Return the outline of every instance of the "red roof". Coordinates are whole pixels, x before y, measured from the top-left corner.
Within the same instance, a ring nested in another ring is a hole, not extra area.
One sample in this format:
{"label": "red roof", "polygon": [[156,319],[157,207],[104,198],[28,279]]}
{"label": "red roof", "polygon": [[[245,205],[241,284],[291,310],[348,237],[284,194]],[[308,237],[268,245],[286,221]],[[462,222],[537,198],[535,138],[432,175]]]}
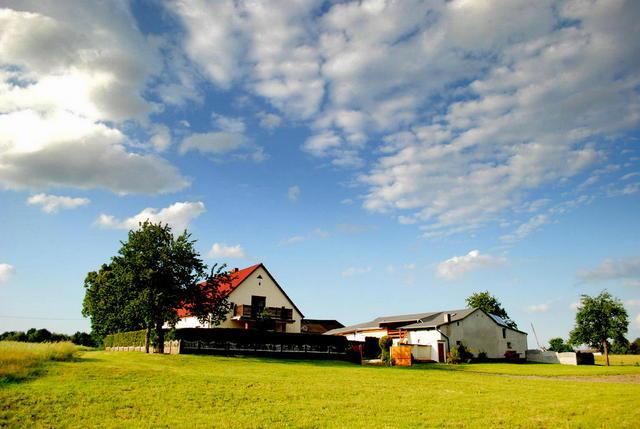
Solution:
{"label": "red roof", "polygon": [[[259,263],[249,267],[235,271],[230,272],[231,281],[226,283],[221,283],[218,290],[226,296],[227,296],[237,288],[240,284],[259,267],[263,264]],[[182,318],[190,316],[188,310],[184,309],[179,309],[177,312],[178,317]],[[203,282],[199,283],[200,285],[205,284],[204,280]]]}
{"label": "red roof", "polygon": [[219,287],[219,291],[225,293],[225,295],[228,295],[234,290],[252,273],[260,266],[263,265],[261,263],[230,273],[231,277],[231,283],[222,283]]}

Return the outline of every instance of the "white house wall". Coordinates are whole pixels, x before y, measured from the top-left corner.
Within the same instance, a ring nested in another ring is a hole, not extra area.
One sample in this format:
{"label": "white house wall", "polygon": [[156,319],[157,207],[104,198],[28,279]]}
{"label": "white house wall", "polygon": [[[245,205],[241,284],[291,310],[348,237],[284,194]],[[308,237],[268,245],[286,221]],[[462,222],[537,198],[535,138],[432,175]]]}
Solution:
{"label": "white house wall", "polygon": [[[295,308],[267,273],[262,267],[258,267],[234,290],[228,295],[228,301],[236,305],[251,305],[251,299],[252,295],[266,297],[266,307],[283,307],[292,309],[292,317],[294,322],[286,325],[286,332],[293,333],[300,333],[302,316]],[[209,328],[208,324],[201,324],[196,317],[187,317],[182,319],[176,324],[176,328]],[[220,324],[212,327],[221,328],[239,328],[239,322],[232,320],[233,314],[233,305],[231,310],[228,314],[226,320]],[[257,279],[259,275],[263,279]]]}
{"label": "white house wall", "polygon": [[527,335],[522,333],[505,327],[505,338],[503,338],[503,327],[497,324],[488,316],[480,310],[476,310],[461,321],[451,323],[440,327],[441,331],[448,336],[450,348],[455,346],[459,340],[474,353],[475,357],[481,352],[485,352],[488,358],[504,358],[504,355],[507,350],[513,350],[520,354],[520,357],[524,358],[527,347]]}
{"label": "white house wall", "polygon": [[[251,295],[266,297],[266,307],[279,307],[292,308],[294,322],[286,325],[286,332],[297,333],[301,333],[301,322],[302,316],[293,306],[280,289],[262,267],[258,267],[253,273],[244,280],[242,284],[231,293],[228,297],[229,301],[237,305],[251,305]],[[231,313],[226,321],[218,327],[238,327],[230,320],[232,315]],[[262,276],[261,281],[256,277]]]}

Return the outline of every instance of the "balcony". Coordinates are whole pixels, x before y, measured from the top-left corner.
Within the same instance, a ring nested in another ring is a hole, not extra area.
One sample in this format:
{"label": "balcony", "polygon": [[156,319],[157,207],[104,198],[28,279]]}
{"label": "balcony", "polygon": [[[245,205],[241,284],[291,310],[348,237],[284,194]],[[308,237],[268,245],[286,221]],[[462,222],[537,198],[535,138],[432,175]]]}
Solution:
{"label": "balcony", "polygon": [[236,320],[251,321],[256,320],[258,315],[263,314],[275,321],[293,322],[293,311],[291,308],[279,307],[266,307],[262,308],[258,307],[254,308],[250,305],[237,305],[234,310],[234,314],[233,319]]}

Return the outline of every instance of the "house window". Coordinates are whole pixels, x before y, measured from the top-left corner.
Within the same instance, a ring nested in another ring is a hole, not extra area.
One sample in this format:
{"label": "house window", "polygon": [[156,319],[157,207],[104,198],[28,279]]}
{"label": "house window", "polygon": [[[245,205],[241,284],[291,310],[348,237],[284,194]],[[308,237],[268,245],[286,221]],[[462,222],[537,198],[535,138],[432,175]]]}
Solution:
{"label": "house window", "polygon": [[507,342],[507,348],[510,349],[511,349],[511,342]]}
{"label": "house window", "polygon": [[456,326],[459,326],[459,322],[456,322]]}
{"label": "house window", "polygon": [[502,328],[502,334],[504,340],[506,337],[506,329],[504,328]]}

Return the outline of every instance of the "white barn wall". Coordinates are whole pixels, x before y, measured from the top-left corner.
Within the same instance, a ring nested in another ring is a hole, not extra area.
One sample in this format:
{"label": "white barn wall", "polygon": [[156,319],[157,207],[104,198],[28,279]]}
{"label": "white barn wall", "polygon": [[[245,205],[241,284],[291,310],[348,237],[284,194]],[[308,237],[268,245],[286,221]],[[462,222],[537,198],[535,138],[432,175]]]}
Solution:
{"label": "white barn wall", "polygon": [[[440,327],[440,329],[449,339],[449,346],[454,347],[459,340],[467,347],[472,349],[475,356],[480,352],[485,352],[488,358],[504,358],[504,355],[507,350],[514,350],[524,359],[527,346],[527,335],[509,328],[505,328],[505,339],[502,334],[503,327],[499,325],[492,319],[482,311],[476,310],[460,321],[451,323]],[[507,347],[509,342],[512,347]]]}

